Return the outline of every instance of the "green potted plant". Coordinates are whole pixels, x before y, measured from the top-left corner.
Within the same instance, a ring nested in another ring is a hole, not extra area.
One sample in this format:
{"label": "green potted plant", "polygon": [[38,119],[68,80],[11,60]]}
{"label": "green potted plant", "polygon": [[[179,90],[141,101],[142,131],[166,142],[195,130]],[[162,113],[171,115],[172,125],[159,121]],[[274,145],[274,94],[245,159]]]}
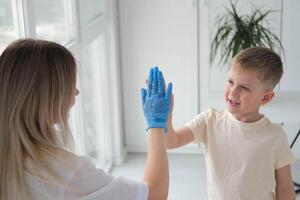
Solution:
{"label": "green potted plant", "polygon": [[231,7],[226,9],[226,13],[218,18],[214,26],[216,30],[215,31],[212,40],[211,45],[210,60],[211,64],[217,57],[220,63],[225,64],[241,50],[249,47],[260,46],[267,47],[274,50],[277,46],[278,47],[283,50],[282,44],[279,38],[275,34],[270,31],[267,23],[266,18],[272,11],[270,10],[266,11],[262,11],[255,7],[250,15],[242,15],[237,12],[236,5],[235,6],[231,0],[230,2]]}

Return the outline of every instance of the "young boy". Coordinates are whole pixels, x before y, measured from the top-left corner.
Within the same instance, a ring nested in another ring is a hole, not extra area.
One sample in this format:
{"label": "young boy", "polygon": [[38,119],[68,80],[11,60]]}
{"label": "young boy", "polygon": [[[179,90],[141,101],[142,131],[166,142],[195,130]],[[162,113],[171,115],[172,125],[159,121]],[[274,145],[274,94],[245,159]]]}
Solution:
{"label": "young boy", "polygon": [[184,127],[174,130],[172,123],[172,114],[168,120],[168,133],[166,136],[166,144],[169,149],[180,147],[193,141],[201,144],[204,150],[207,168],[208,200],[271,200],[276,198],[278,200],[295,200],[295,195],[291,175],[290,166],[293,156],[291,152],[283,129],[278,125],[274,124],[265,116],[259,112],[260,106],[265,105],[271,101],[274,95],[274,88],[281,78],[283,72],[281,59],[277,54],[266,48],[256,47],[245,49],[233,58],[228,77],[228,81],[224,90],[224,95],[227,106],[227,111],[218,111],[211,108],[195,117],[188,123]]}

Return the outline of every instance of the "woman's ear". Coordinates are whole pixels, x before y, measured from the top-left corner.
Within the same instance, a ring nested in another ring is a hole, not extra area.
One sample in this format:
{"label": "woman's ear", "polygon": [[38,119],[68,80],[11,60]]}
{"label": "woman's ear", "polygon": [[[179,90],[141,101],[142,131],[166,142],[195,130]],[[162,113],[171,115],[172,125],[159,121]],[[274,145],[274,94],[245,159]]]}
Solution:
{"label": "woman's ear", "polygon": [[265,105],[266,104],[272,100],[275,94],[273,90],[274,89],[270,89],[266,91],[261,101],[261,105]]}

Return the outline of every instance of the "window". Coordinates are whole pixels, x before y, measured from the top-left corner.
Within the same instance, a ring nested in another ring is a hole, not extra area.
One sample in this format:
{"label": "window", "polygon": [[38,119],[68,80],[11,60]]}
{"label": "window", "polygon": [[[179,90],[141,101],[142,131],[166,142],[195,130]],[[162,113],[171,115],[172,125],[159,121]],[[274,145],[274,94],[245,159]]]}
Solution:
{"label": "window", "polygon": [[53,0],[49,1],[45,0],[33,0],[34,7],[33,9],[35,14],[36,34],[37,38],[52,40],[64,44],[68,43],[69,41],[73,39],[73,26],[71,14],[70,4],[68,0]]}
{"label": "window", "polygon": [[80,90],[82,105],[83,120],[84,140],[85,152],[99,163],[102,168],[105,168],[110,165],[109,161],[111,156],[111,149],[110,140],[109,121],[106,121],[108,114],[105,108],[107,99],[106,96],[108,87],[105,74],[105,69],[107,65],[106,60],[106,50],[105,39],[103,35],[100,35],[85,47],[81,53],[80,58],[81,62],[78,67],[78,72],[80,83]]}
{"label": "window", "polygon": [[81,14],[83,24],[86,25],[90,23],[94,20],[102,15],[103,15],[104,11],[104,1],[102,0],[80,0],[80,4],[82,15]]}
{"label": "window", "polygon": [[94,158],[99,166],[106,170],[111,168],[113,161],[111,138],[111,122],[110,105],[112,104],[110,100],[110,93],[115,87],[108,88],[109,67],[106,52],[108,52],[106,37],[108,27],[107,23],[108,17],[102,17],[107,14],[105,4],[113,5],[110,1],[102,0],[81,0],[77,1],[69,0],[24,0],[20,1],[14,0],[0,0],[0,53],[12,41],[18,37],[37,38],[55,41],[65,46],[72,51],[77,60],[78,66],[78,87],[80,90],[80,94],[76,99],[77,102],[71,111],[70,116],[70,124],[74,137],[76,146],[75,148],[77,153],[88,155]]}
{"label": "window", "polygon": [[12,10],[11,1],[9,0],[1,0],[0,3],[0,54],[8,44],[16,38],[16,32],[14,28],[14,24]]}

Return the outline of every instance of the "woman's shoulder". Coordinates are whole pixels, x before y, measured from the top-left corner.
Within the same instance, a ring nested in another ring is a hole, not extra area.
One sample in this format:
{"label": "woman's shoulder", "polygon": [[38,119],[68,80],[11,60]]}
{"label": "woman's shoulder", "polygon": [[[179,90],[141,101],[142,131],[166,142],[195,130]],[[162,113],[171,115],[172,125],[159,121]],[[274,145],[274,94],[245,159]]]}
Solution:
{"label": "woman's shoulder", "polygon": [[74,166],[76,169],[82,167],[84,165],[93,165],[94,163],[94,161],[88,156],[82,155],[78,155],[74,153],[70,152],[65,152],[63,153],[58,155],[58,160],[65,162],[66,164]]}
{"label": "woman's shoulder", "polygon": [[64,179],[62,180],[69,181],[76,174],[81,171],[91,170],[92,169],[96,169],[95,165],[91,158],[87,156],[83,156],[74,154],[74,153],[63,150],[57,151],[47,155],[43,155],[43,160],[38,162],[31,159],[26,159],[26,169],[28,177],[35,179],[42,180],[49,180],[54,181],[58,179],[54,176]]}
{"label": "woman's shoulder", "polygon": [[60,155],[58,157],[56,161],[55,167],[56,167],[58,172],[63,176],[68,175],[67,179],[71,179],[74,175],[83,174],[87,172],[92,171],[98,170],[96,167],[95,161],[91,158],[89,156],[79,155],[72,153],[68,152]]}

